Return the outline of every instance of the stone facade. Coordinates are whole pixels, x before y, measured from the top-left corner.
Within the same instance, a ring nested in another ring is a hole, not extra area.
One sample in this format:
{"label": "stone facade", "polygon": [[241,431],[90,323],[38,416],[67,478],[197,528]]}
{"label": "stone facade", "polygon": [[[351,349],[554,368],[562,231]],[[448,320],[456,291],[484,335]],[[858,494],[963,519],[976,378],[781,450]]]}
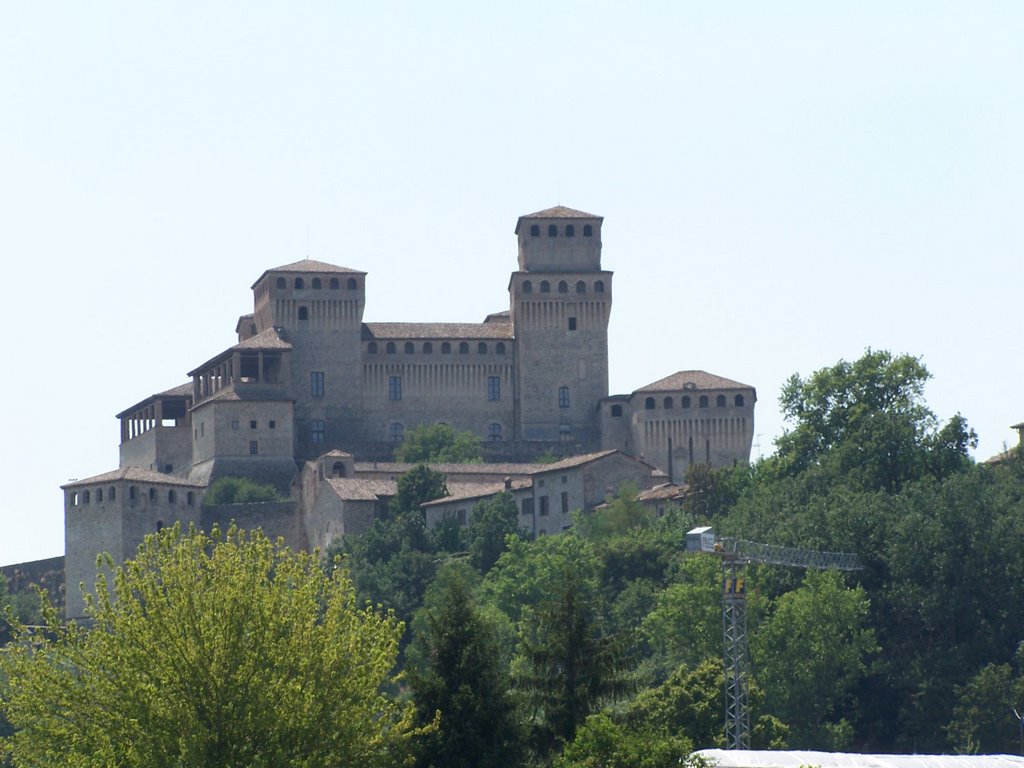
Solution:
{"label": "stone facade", "polygon": [[[681,371],[626,395],[608,395],[608,335],[614,276],[601,265],[602,217],[560,206],[520,217],[517,224],[518,264],[508,283],[509,306],[476,323],[364,323],[368,273],[308,259],[265,271],[253,285],[253,311],[238,318],[235,344],[190,371],[191,382],[148,397],[121,413],[120,470],[64,486],[69,616],[81,607],[76,584],[91,577],[96,553],[106,550],[119,560],[132,554],[145,533],[174,520],[203,525],[202,493],[219,476],[243,476],[274,484],[292,504],[288,511],[251,510],[245,514],[300,545],[317,546],[368,524],[388,494],[352,483],[395,480],[386,469],[372,470],[365,460],[386,460],[408,429],[438,421],[480,437],[490,469],[471,482],[492,484],[506,476],[520,482],[517,499],[540,505],[547,476],[528,462],[544,453],[567,457],[610,451],[597,464],[650,488],[650,464],[662,471],[661,481],[681,479],[689,465],[702,462],[717,467],[748,460],[753,437],[754,388],[701,371]],[[571,486],[548,498],[544,524],[537,506],[530,514],[530,531],[552,533],[570,524],[567,511],[599,504],[608,488],[582,469],[565,475]],[[208,513],[208,519],[227,520],[229,510]],[[348,523],[337,512],[343,502],[349,506]]]}

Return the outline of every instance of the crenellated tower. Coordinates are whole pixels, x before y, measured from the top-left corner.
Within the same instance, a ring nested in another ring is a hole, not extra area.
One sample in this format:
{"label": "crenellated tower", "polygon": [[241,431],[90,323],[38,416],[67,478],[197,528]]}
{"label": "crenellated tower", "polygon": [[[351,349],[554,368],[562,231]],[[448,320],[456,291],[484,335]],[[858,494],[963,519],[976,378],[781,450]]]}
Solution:
{"label": "crenellated tower", "polygon": [[612,273],[601,269],[601,235],[602,217],[560,206],[520,217],[517,226],[519,270],[512,274],[509,288],[511,305],[510,309],[516,344],[515,376],[516,440],[562,442],[588,448],[599,444],[597,403],[608,395],[608,326],[612,300]]}

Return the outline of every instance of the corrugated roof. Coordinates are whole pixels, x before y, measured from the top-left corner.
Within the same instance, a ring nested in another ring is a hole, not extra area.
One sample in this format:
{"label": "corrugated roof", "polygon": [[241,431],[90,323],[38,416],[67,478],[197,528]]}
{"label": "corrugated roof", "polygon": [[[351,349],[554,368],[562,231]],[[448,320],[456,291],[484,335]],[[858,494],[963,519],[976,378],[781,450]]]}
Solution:
{"label": "corrugated roof", "polygon": [[677,372],[657,381],[635,390],[635,392],[672,391],[687,389],[687,384],[692,384],[691,389],[703,390],[716,389],[754,389],[752,386],[706,372],[702,370],[685,370]]}
{"label": "corrugated roof", "polygon": [[362,339],[429,339],[433,340],[460,339],[470,340],[489,339],[512,340],[513,332],[511,323],[494,322],[480,323],[420,323],[385,322],[381,323],[364,323],[362,327]]}
{"label": "corrugated roof", "polygon": [[203,488],[203,485],[195,483],[183,478],[149,470],[133,467],[125,467],[84,479],[71,481],[60,488],[64,489],[95,484],[112,482],[120,480],[146,483]]}
{"label": "corrugated roof", "polygon": [[707,760],[710,765],[722,768],[799,768],[803,766],[814,766],[818,768],[1024,768],[1024,757],[1013,755],[907,755],[836,753],[812,751],[772,751],[705,749],[692,753]]}

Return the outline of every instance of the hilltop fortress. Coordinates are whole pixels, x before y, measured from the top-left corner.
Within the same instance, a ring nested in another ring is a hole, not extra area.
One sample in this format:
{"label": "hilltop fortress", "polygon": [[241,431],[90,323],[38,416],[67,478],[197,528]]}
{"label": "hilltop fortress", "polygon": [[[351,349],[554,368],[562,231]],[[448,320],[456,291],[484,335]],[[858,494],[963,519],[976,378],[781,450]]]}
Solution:
{"label": "hilltop fortress", "polygon": [[[570,509],[591,508],[627,478],[645,489],[682,479],[691,464],[721,467],[750,460],[756,394],[753,387],[698,370],[681,370],[623,396],[608,393],[608,328],[613,296],[613,273],[601,268],[601,217],[560,206],[518,218],[518,267],[508,283],[509,306],[476,323],[364,323],[368,273],[308,259],[265,271],[252,286],[255,306],[236,324],[237,343],[188,372],[192,381],[146,398],[116,415],[121,424],[120,465],[115,471],[64,485],[68,616],[81,613],[77,583],[91,580],[96,554],[105,550],[118,559],[130,556],[146,533],[176,521],[201,525],[238,516],[240,511],[204,507],[202,493],[217,477],[242,476],[274,484],[289,501],[244,511],[246,528],[258,525],[300,547],[326,546],[334,536],[361,531],[379,514],[403,466],[385,463],[408,429],[441,421],[480,438],[488,464],[447,468],[452,496],[427,514],[471,515],[472,501],[505,488],[516,495],[524,525],[538,535],[566,527]],[[544,453],[564,458],[553,465],[532,463]],[[559,489],[543,492],[547,477]]]}

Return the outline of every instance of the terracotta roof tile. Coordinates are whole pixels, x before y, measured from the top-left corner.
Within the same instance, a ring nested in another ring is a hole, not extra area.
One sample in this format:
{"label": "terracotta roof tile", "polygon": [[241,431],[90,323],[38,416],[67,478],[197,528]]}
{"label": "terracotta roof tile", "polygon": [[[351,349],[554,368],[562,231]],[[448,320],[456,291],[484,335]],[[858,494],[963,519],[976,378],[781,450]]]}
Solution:
{"label": "terracotta roof tile", "polygon": [[127,467],[114,470],[88,478],[71,481],[60,487],[64,489],[102,483],[106,483],[123,480],[136,482],[169,485],[198,488],[202,489],[204,486],[180,477],[134,467]]}
{"label": "terracotta roof tile", "polygon": [[291,273],[319,273],[365,275],[365,272],[310,259],[303,260],[264,271],[251,287],[253,288],[269,274],[282,272]]}
{"label": "terracotta roof tile", "polygon": [[521,222],[522,219],[543,218],[586,218],[603,220],[603,217],[594,214],[559,205],[553,207],[519,217]]}
{"label": "terracotta roof tile", "polygon": [[[493,496],[506,490],[504,482],[496,483],[466,483],[449,486],[450,496],[423,503],[423,508],[453,502],[465,501]],[[513,480],[511,490],[513,491],[531,487],[533,484],[532,480]]]}
{"label": "terracotta roof tile", "polygon": [[174,398],[191,397],[193,393],[193,386],[191,382],[188,382],[156,394],[151,395],[143,400],[116,414],[115,418],[121,419],[139,410],[157,400]]}
{"label": "terracotta roof tile", "polygon": [[454,339],[488,339],[511,340],[513,332],[511,323],[494,321],[485,323],[363,323],[362,339],[429,339],[433,340]]}
{"label": "terracotta roof tile", "polygon": [[255,349],[266,350],[292,349],[292,345],[283,338],[276,328],[268,328],[262,332],[231,347],[232,350],[251,350]]}
{"label": "terracotta roof tile", "polygon": [[[636,390],[637,393],[642,392],[676,391],[686,389],[708,390],[713,389],[755,389],[748,385],[700,370],[680,371]],[[686,385],[693,384],[692,388]]]}

